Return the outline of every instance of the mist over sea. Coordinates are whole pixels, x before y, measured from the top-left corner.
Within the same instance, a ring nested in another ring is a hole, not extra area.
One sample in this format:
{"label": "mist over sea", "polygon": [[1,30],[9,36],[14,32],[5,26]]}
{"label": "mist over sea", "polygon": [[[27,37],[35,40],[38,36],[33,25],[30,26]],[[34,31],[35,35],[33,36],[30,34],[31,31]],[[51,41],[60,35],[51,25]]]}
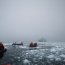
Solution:
{"label": "mist over sea", "polygon": [[[65,0],[0,0],[0,65],[65,65]],[[31,42],[36,44],[36,47],[33,43],[32,45],[33,46],[29,47]],[[23,43],[18,44],[19,40],[20,41],[24,43],[22,44]],[[15,44],[16,42],[17,44]],[[5,51],[7,52],[4,52]]]}

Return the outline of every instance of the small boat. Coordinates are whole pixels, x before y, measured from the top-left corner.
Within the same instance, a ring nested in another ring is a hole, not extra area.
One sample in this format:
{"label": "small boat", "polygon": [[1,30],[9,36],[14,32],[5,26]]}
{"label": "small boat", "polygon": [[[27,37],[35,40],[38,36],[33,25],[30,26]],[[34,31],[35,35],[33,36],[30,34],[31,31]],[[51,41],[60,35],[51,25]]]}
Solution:
{"label": "small boat", "polygon": [[16,42],[11,45],[22,45],[23,47],[23,42]]}
{"label": "small boat", "polygon": [[35,43],[31,42],[29,46],[30,47],[37,47],[37,43]]}

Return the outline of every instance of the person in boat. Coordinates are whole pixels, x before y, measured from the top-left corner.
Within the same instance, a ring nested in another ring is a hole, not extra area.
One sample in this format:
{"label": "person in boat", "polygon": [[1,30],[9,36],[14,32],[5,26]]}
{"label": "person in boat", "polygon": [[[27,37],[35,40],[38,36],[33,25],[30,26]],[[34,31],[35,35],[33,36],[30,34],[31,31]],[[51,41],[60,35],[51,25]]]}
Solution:
{"label": "person in boat", "polygon": [[34,47],[37,47],[37,43],[34,43]]}
{"label": "person in boat", "polygon": [[2,42],[0,42],[0,58],[2,58],[4,54],[5,51],[6,53],[6,48],[5,50],[4,46]]}
{"label": "person in boat", "polygon": [[23,42],[21,42],[22,47],[23,46]]}
{"label": "person in boat", "polygon": [[31,42],[29,46],[29,47],[33,47],[33,42]]}
{"label": "person in boat", "polygon": [[16,45],[16,42],[15,42],[11,45]]}

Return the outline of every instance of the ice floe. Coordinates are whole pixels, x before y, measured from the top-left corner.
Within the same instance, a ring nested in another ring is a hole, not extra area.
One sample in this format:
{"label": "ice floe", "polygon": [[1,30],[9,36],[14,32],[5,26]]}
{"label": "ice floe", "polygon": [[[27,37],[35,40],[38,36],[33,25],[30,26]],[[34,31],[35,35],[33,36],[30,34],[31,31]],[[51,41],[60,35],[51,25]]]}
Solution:
{"label": "ice floe", "polygon": [[55,56],[54,55],[51,55],[47,56],[47,58],[55,58]]}
{"label": "ice floe", "polygon": [[30,63],[30,61],[28,59],[24,59],[23,62],[25,64]]}
{"label": "ice floe", "polygon": [[65,58],[65,55],[63,54],[62,54],[59,56]]}

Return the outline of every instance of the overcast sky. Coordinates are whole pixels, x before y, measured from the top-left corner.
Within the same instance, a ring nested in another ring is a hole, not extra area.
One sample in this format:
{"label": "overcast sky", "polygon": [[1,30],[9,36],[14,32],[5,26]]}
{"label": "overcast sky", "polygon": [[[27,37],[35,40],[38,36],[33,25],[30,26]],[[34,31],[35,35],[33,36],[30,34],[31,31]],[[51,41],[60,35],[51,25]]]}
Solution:
{"label": "overcast sky", "polygon": [[0,41],[9,42],[18,40],[19,42],[19,40],[26,41],[30,41],[37,40],[42,37],[43,37],[48,41],[65,41],[65,0],[0,0]]}

